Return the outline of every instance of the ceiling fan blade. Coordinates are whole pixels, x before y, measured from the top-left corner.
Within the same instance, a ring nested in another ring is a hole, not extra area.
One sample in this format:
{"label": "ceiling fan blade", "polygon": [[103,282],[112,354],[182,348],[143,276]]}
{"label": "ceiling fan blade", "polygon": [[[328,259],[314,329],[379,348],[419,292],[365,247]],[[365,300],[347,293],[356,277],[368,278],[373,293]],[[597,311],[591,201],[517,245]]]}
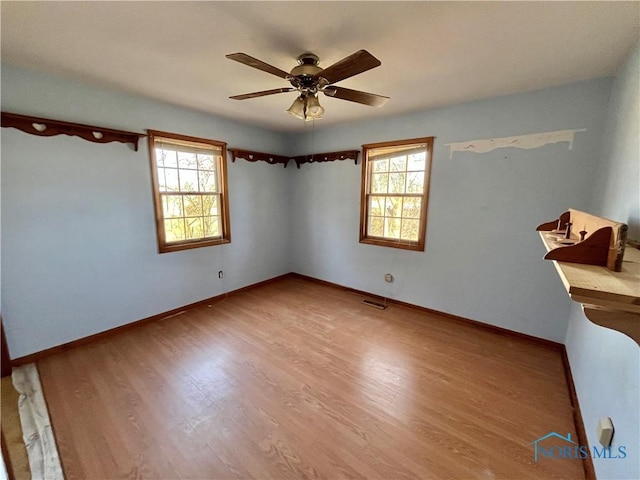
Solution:
{"label": "ceiling fan blade", "polygon": [[331,97],[376,107],[380,107],[387,103],[389,97],[369,93],[336,86],[331,86],[322,91],[327,95]]}
{"label": "ceiling fan blade", "polygon": [[229,97],[229,98],[237,100],[241,100],[259,97],[275,94],[289,92],[297,90],[291,87],[284,87],[281,88],[251,93],[233,96]]}
{"label": "ceiling fan blade", "polygon": [[359,51],[343,59],[321,71],[317,76],[326,79],[329,85],[374,68],[382,64],[379,60],[365,50],[359,50]]}
{"label": "ceiling fan blade", "polygon": [[227,54],[226,58],[233,60],[246,65],[286,79],[289,75],[289,73],[255,58],[243,53],[234,53],[232,54]]}

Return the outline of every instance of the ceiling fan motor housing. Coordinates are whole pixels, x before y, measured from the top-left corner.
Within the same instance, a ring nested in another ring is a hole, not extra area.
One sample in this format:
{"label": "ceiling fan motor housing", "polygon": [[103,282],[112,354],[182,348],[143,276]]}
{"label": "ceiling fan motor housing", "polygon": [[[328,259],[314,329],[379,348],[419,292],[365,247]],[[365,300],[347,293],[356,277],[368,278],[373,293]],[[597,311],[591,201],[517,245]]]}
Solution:
{"label": "ceiling fan motor housing", "polygon": [[310,53],[306,53],[298,56],[298,61],[299,65],[293,68],[290,73],[291,77],[288,79],[292,85],[297,88],[308,89],[313,89],[317,87],[318,81],[316,75],[324,69],[318,66],[319,57]]}

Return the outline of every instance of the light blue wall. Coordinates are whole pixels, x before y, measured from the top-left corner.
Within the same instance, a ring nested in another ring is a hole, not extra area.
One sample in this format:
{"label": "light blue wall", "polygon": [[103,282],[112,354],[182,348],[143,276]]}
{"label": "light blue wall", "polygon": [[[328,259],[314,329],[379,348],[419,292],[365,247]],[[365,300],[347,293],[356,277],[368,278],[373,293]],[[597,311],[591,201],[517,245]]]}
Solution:
{"label": "light blue wall", "polygon": [[612,90],[611,99],[608,110],[601,152],[602,161],[599,161],[591,207],[597,214],[629,224],[628,238],[640,241],[640,142],[639,138],[640,126],[640,45],[638,45],[616,78]]}
{"label": "light blue wall", "polygon": [[[560,279],[552,273],[553,265],[542,260],[544,248],[535,230],[538,224],[555,218],[569,207],[584,209],[588,206],[603,129],[603,112],[606,108],[611,79],[601,79],[545,90],[484,100],[441,109],[310,132],[296,142],[297,153],[311,151],[310,145],[322,145],[322,152],[357,148],[366,143],[429,136],[435,136],[425,252],[414,252],[362,244],[358,241],[361,169],[350,162],[305,165],[293,174],[292,193],[294,231],[293,240],[293,269],[297,272],[347,286],[559,342],[565,337],[569,307]],[[577,134],[571,151],[566,142],[529,150],[510,148],[483,154],[456,152],[450,160],[446,143],[579,128],[588,130]],[[397,280],[392,284],[384,283],[385,272],[391,272]]]}
{"label": "light blue wall", "polygon": [[[625,461],[594,459],[598,479],[640,479],[640,349],[635,342],[621,333],[595,325],[585,317],[579,305],[573,304],[566,339],[566,346],[582,413],[590,444],[597,445],[596,426],[599,418],[607,416],[612,418],[615,429],[613,445],[614,450],[621,445],[626,445],[629,456]],[[605,135],[602,143],[601,158],[595,178],[597,179],[591,209],[594,214],[629,223],[629,238],[640,239],[640,133],[640,45],[638,45],[615,80],[606,117]]]}
{"label": "light blue wall", "polygon": [[[232,244],[158,255],[157,251],[147,140],[143,138],[138,153],[122,143],[94,144],[72,136],[39,137],[4,128],[2,133],[2,313],[11,353],[14,358],[118,326],[253,283],[289,272],[289,175],[266,163],[228,162]],[[285,136],[134,96],[111,92],[70,81],[2,66],[2,110],[142,133],[147,128],[227,141],[230,146],[277,153],[286,150]],[[224,280],[218,280],[218,270],[225,270]]]}

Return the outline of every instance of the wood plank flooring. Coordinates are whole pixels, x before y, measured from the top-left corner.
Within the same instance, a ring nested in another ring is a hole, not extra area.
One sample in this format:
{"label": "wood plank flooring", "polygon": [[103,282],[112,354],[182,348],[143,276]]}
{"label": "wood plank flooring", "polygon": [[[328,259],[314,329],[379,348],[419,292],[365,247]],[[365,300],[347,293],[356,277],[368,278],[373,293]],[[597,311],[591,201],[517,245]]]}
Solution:
{"label": "wood plank flooring", "polygon": [[399,306],[382,311],[362,304],[359,295],[293,277],[240,293],[208,307],[204,306],[45,358],[38,364],[66,478],[257,478],[290,479],[309,478],[454,479],[584,479],[582,461],[545,458],[534,462],[531,441],[552,431],[576,436],[560,352],[523,340],[506,337]]}

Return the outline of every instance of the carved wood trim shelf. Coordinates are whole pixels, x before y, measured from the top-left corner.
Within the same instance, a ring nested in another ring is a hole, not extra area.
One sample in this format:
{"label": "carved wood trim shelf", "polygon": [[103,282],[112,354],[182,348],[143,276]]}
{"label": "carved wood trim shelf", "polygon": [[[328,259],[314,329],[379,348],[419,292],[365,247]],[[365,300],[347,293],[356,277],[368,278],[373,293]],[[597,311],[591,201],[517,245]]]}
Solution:
{"label": "carved wood trim shelf", "polygon": [[[568,260],[552,259],[556,269],[570,298],[582,305],[586,317],[593,323],[622,332],[633,339],[640,345],[640,250],[629,245],[622,249],[622,257],[613,263],[619,264],[619,272],[607,267],[607,258],[600,257],[600,263],[596,265],[584,262],[575,262],[570,255]],[[546,259],[553,252],[557,251],[563,256],[562,252],[587,241],[587,236],[584,241],[568,247],[558,246],[557,242],[558,234],[551,231],[557,227],[557,221],[543,224],[538,227],[540,236],[547,251]],[[609,225],[594,229],[594,235],[598,232],[605,231],[609,236],[606,243],[600,242],[599,248],[609,252],[611,237],[615,237],[615,229]],[[599,221],[615,223],[603,218],[591,216],[595,221],[590,225],[600,225]],[[585,219],[580,214],[589,215],[579,211],[575,219]],[[571,213],[576,211],[570,210],[565,217],[565,223]],[[577,223],[577,227],[583,230],[584,224]],[[627,230],[621,227],[625,236]]]}
{"label": "carved wood trim shelf", "polygon": [[68,122],[16,114],[5,112],[1,112],[1,126],[6,128],[11,127],[18,129],[26,133],[41,136],[53,136],[62,134],[72,136],[77,136],[85,140],[96,143],[107,143],[111,142],[130,143],[133,145],[135,151],[138,151],[138,144],[139,138],[146,135],[143,134]]}
{"label": "carved wood trim shelf", "polygon": [[[552,246],[551,250],[545,255],[545,259],[604,266],[614,271],[620,271],[624,255],[628,228],[626,224],[616,222],[573,209],[569,209],[556,220],[538,225],[537,231],[551,232],[547,238]],[[569,224],[569,235],[565,234]],[[580,232],[579,236],[574,232]]]}
{"label": "carved wood trim shelf", "polygon": [[313,163],[326,162],[340,160],[354,160],[356,166],[360,150],[350,150],[348,151],[343,151],[323,153],[307,155],[303,155],[292,157],[299,169],[300,165],[306,163]]}
{"label": "carved wood trim shelf", "polygon": [[279,155],[234,148],[228,150],[232,156],[232,162],[239,158],[252,162],[260,161],[264,161],[270,164],[283,164],[285,168],[290,160],[294,161],[299,170],[301,164],[308,163],[313,163],[326,162],[340,160],[353,160],[357,165],[359,150],[354,150],[304,155],[289,157]]}
{"label": "carved wood trim shelf", "polygon": [[239,149],[233,148],[235,149],[228,149],[232,156],[232,163],[238,158],[246,160],[250,162],[264,161],[272,165],[277,164],[283,164],[285,168],[291,157],[288,157],[266,153]]}

